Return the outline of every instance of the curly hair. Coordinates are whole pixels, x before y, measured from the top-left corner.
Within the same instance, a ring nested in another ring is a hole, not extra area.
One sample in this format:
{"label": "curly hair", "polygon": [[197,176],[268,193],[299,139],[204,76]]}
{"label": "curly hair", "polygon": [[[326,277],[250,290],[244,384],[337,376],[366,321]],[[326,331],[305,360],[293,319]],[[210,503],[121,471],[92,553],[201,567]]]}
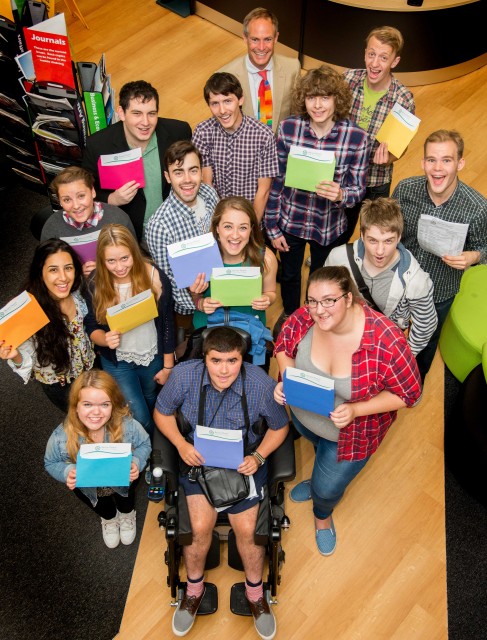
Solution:
{"label": "curly hair", "polygon": [[117,383],[109,373],[97,369],[83,372],[74,382],[71,387],[69,397],[68,412],[63,425],[67,435],[67,449],[70,459],[75,463],[80,445],[79,439],[84,438],[87,443],[92,443],[90,431],[81,421],[78,416],[77,407],[82,389],[93,388],[104,391],[112,403],[112,413],[105,426],[108,433],[110,442],[122,442],[124,437],[123,424],[123,418],[130,415],[129,407]]}
{"label": "curly hair", "polygon": [[247,199],[239,196],[232,196],[220,200],[216,206],[211,221],[211,225],[210,229],[218,243],[221,253],[221,247],[217,229],[224,214],[230,210],[236,210],[244,213],[249,217],[250,225],[250,234],[248,244],[244,247],[243,254],[243,262],[250,262],[250,266],[257,266],[266,271],[267,267],[263,259],[264,240],[256,214],[252,205]]}
{"label": "curly hair", "polygon": [[23,288],[34,295],[49,319],[49,323],[35,334],[34,338],[38,363],[42,367],[51,366],[57,374],[67,373],[70,366],[70,345],[72,338],[66,322],[66,318],[62,312],[58,302],[50,295],[43,278],[43,268],[48,257],[59,252],[64,252],[70,255],[75,272],[75,276],[70,294],[80,289],[84,286],[81,263],[77,255],[70,245],[59,239],[49,239],[38,245],[35,251],[29,270],[28,278]]}
{"label": "curly hair", "polygon": [[304,118],[309,119],[309,115],[306,108],[306,98],[318,96],[332,96],[335,100],[335,111],[333,117],[334,121],[345,119],[349,117],[352,101],[352,93],[347,83],[339,73],[332,68],[323,64],[320,68],[312,69],[305,75],[299,79],[293,92],[293,113]]}

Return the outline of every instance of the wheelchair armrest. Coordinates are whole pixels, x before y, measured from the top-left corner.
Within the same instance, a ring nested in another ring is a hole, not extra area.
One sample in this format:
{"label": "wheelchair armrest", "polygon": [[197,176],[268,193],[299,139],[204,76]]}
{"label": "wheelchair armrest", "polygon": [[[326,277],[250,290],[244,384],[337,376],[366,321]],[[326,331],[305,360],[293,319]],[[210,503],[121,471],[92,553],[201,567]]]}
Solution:
{"label": "wheelchair armrest", "polygon": [[154,430],[152,449],[161,451],[162,468],[168,482],[168,487],[169,491],[176,491],[178,487],[179,471],[179,456],[176,447],[157,429]]}
{"label": "wheelchair armrest", "polygon": [[270,497],[274,497],[278,492],[278,483],[292,481],[295,477],[296,473],[295,462],[294,439],[291,431],[289,431],[283,443],[267,458],[268,468],[268,484]]}

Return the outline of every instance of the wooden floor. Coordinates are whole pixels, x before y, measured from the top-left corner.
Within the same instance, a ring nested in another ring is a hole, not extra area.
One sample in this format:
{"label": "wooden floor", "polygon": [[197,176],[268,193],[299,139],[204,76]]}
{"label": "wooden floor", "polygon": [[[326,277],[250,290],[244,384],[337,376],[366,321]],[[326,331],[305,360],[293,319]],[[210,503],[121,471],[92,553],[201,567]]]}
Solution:
{"label": "wooden floor", "polygon": [[[336,553],[327,559],[319,555],[315,547],[311,506],[287,503],[292,526],[284,535],[286,557],[276,613],[279,639],[290,640],[325,637],[340,640],[443,640],[447,638],[443,444],[443,365],[438,353],[418,407],[402,411],[382,446],[350,488],[335,513],[338,543]],[[75,61],[98,61],[103,52],[116,90],[129,80],[146,79],[158,88],[161,98],[160,115],[186,120],[193,126],[210,115],[201,90],[210,73],[244,51],[241,39],[195,16],[183,19],[148,0],[124,3],[114,0],[77,0],[90,29],[67,14],[68,29]],[[422,119],[420,130],[403,159],[396,164],[393,184],[405,177],[422,173],[420,164],[423,139],[437,128],[458,128],[466,142],[466,166],[462,173],[463,180],[486,195],[487,120],[485,114],[487,87],[487,66],[467,76],[437,85],[414,88],[418,116]],[[163,506],[150,503],[122,624],[117,640],[160,640],[171,635],[171,614],[163,554],[164,536],[157,526],[156,516]],[[206,577],[219,586],[220,606],[216,615],[198,618],[190,636],[195,639],[235,636],[243,640],[257,638],[250,619],[235,617],[228,608],[230,585],[243,575],[225,566],[226,546],[222,547],[223,564]],[[310,445],[301,438],[297,442],[297,481],[309,476],[313,457]],[[276,303],[268,320],[271,326],[282,308]]]}

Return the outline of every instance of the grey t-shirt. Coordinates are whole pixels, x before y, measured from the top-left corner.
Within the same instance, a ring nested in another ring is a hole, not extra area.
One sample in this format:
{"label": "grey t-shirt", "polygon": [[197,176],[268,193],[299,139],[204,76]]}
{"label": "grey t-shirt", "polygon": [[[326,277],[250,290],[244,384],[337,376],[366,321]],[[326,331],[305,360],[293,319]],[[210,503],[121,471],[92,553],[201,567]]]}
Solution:
{"label": "grey t-shirt", "polygon": [[372,298],[380,310],[383,311],[386,307],[392,282],[394,277],[395,269],[399,262],[399,256],[390,267],[374,276],[370,276],[365,267],[362,264],[361,274],[370,292]]}
{"label": "grey t-shirt", "polygon": [[48,239],[55,238],[80,236],[89,234],[101,229],[104,226],[111,223],[123,225],[128,228],[134,237],[136,237],[135,231],[132,223],[129,217],[123,210],[116,206],[106,203],[102,203],[103,209],[103,216],[96,227],[90,227],[79,230],[64,221],[62,210],[57,210],[48,218],[43,227],[40,238],[41,242]]}
{"label": "grey t-shirt", "polygon": [[[311,347],[314,327],[312,327],[299,344],[295,361],[296,368],[320,375],[325,375],[335,381],[335,393],[334,408],[351,399],[351,376],[340,378],[331,376],[314,365],[311,360]],[[297,407],[291,406],[293,412],[301,423],[312,432],[321,437],[334,442],[338,442],[339,430],[329,418]]]}

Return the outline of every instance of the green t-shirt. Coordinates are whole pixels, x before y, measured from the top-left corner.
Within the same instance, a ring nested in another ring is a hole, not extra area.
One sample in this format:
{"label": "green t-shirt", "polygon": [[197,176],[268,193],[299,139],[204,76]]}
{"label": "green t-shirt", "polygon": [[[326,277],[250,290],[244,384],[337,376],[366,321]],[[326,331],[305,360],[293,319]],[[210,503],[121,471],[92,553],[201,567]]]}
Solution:
{"label": "green t-shirt", "polygon": [[376,91],[371,90],[368,86],[367,80],[364,78],[364,97],[363,104],[358,124],[363,130],[368,131],[369,126],[376,106],[379,100],[386,94],[388,90]]}

